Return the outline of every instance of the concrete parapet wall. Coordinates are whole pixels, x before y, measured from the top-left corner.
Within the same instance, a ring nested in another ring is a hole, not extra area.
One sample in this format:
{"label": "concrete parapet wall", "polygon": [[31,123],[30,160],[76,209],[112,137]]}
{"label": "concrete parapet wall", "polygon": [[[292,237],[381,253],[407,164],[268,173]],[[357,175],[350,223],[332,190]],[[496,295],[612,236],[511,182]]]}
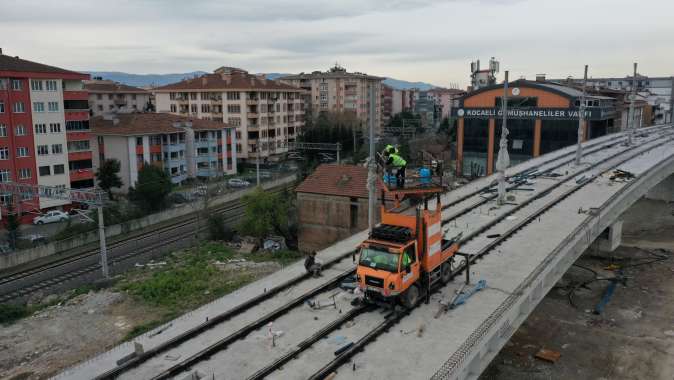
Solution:
{"label": "concrete parapet wall", "polygon": [[[65,254],[82,246],[98,242],[98,229],[78,235],[76,238],[51,243],[33,248],[0,255],[0,270],[6,269],[57,254]],[[192,204],[187,204],[119,224],[106,227],[106,238],[112,238],[130,232],[146,228],[156,224],[185,216],[195,212],[200,207]],[[256,189],[253,187],[233,192],[221,196],[215,197],[209,202],[211,207],[217,206],[240,198]],[[260,185],[265,189],[291,184],[296,181],[296,176],[292,175],[276,180],[267,182]]]}
{"label": "concrete parapet wall", "polygon": [[665,179],[653,188],[644,196],[648,199],[663,201],[668,202],[674,202],[674,174]]}

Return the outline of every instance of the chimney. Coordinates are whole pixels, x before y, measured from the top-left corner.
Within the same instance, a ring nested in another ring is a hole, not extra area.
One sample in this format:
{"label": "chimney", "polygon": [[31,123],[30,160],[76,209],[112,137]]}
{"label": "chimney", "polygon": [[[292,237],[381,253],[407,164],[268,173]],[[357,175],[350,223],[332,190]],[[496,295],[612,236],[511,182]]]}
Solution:
{"label": "chimney", "polygon": [[546,75],[544,74],[536,74],[536,82],[545,82],[546,80]]}

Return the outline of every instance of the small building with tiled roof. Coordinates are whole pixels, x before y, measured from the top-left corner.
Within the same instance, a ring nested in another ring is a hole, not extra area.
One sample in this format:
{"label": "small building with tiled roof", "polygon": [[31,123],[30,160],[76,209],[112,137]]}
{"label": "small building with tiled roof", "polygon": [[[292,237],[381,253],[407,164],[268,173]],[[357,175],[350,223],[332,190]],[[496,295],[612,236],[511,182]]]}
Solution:
{"label": "small building with tiled roof", "polygon": [[155,165],[164,169],[171,177],[172,182],[180,183],[188,178],[203,177],[213,177],[229,174],[235,174],[237,170],[237,155],[235,150],[236,136],[232,127],[221,122],[195,119],[163,113],[132,113],[128,114],[109,114],[105,116],[94,117],[91,121],[91,132],[94,137],[91,143],[95,154],[94,167],[99,167],[102,161],[108,159],[117,159],[121,164],[120,176],[124,184],[121,190],[125,191],[137,181],[139,171],[143,165]]}
{"label": "small building with tiled roof", "polygon": [[[368,228],[368,212],[367,167],[352,165],[322,164],[296,188],[299,230],[298,235],[298,242],[300,251],[309,252],[322,249],[353,234]],[[376,187],[381,188],[379,182]]]}
{"label": "small building with tiled roof", "polygon": [[104,80],[98,77],[84,82],[84,86],[89,94],[89,106],[92,116],[101,116],[106,113],[125,112],[134,112],[153,111],[154,109],[151,98],[151,93],[143,89],[108,80]]}
{"label": "small building with tiled roof", "polygon": [[246,160],[259,158],[263,161],[280,159],[288,151],[288,147],[295,141],[304,124],[304,103],[301,95],[304,91],[298,87],[267,79],[264,75],[253,75],[242,69],[230,67],[220,67],[211,74],[206,74],[154,89],[157,112],[165,112],[200,119],[216,120],[225,122],[236,128],[237,140],[236,150],[239,158]]}

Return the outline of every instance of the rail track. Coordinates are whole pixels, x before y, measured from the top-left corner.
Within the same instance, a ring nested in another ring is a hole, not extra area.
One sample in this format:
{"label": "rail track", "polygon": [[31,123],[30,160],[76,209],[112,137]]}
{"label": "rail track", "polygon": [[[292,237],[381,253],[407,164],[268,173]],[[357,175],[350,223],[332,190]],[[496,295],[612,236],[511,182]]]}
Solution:
{"label": "rail track", "polygon": [[[559,195],[554,197],[525,217],[519,222],[511,226],[496,238],[476,252],[467,256],[463,263],[453,270],[452,279],[461,273],[471,264],[487,255],[549,210],[581,189],[606,171],[602,171],[594,174],[582,182],[574,184]],[[379,336],[389,330],[397,323],[409,314],[409,310],[402,310],[392,314],[348,348],[308,378],[312,380],[324,379],[346,363],[357,353],[364,350],[367,345]],[[636,152],[629,154],[611,166],[616,167],[638,156],[646,151],[663,145],[674,140],[674,133],[670,133],[658,139],[653,139],[657,141],[664,137],[665,141],[650,145],[645,148],[640,147],[623,150],[617,154],[592,164],[589,169],[593,169],[616,158],[636,149]],[[529,205],[535,200],[542,200],[552,193],[553,188],[549,188],[529,199],[526,203],[521,204],[498,217],[495,222],[462,240],[463,244],[473,239],[478,235],[484,233],[492,227],[504,221],[509,216]],[[574,181],[575,175],[567,179],[559,182],[554,188]],[[437,291],[443,287],[437,287],[432,291]]]}
{"label": "rail track", "polygon": [[[92,249],[81,253],[64,257],[41,266],[34,267],[0,278],[0,304],[22,298],[31,294],[100,270],[101,266],[98,261],[99,249]],[[131,239],[118,241],[108,245],[110,267],[114,270],[115,266],[119,266],[145,254],[152,253],[175,244],[187,238],[189,234],[197,232],[194,226],[199,219],[195,214],[179,220],[170,224],[150,229],[132,237]],[[225,223],[230,225],[244,215],[245,205],[239,200],[235,200],[211,209],[211,212],[222,214],[225,218]],[[273,193],[279,193],[288,187],[285,185],[269,190]],[[130,252],[114,254],[115,250],[126,250]],[[200,225],[199,232],[206,228]],[[165,238],[156,239],[161,236]]]}
{"label": "rail track", "polygon": [[[503,213],[460,240],[464,244],[474,239],[536,201],[552,198],[486,245],[478,252],[470,256],[453,269],[452,277],[458,276],[471,264],[493,251],[496,247],[507,240],[550,209],[594,180],[600,173],[595,173],[582,182],[575,182],[578,175],[596,169],[602,165],[622,157],[612,167],[618,166],[646,151],[674,140],[674,133],[668,133],[620,151],[610,156],[582,167],[577,171],[568,175]],[[271,321],[293,310],[308,300],[337,287],[339,282],[353,273],[352,269],[344,272],[320,286],[307,292],[250,323],[156,375],[153,379],[165,379],[187,371],[230,346]],[[96,378],[99,379],[111,379],[124,374],[130,369],[141,365],[146,361],[180,345],[233,317],[251,309],[260,303],[307,279],[307,275],[294,279],[254,298],[232,310],[222,314],[187,332],[116,368]],[[251,379],[259,379],[270,375],[322,339],[343,326],[346,322],[371,310],[366,307],[355,307],[315,332],[291,349],[246,378]],[[407,310],[398,311],[385,315],[382,322],[372,329],[308,378],[312,379],[322,379],[343,365],[354,355],[409,314]],[[554,163],[547,172],[555,170],[574,160],[564,158],[575,153],[570,152],[540,164],[538,168]],[[585,157],[623,143],[623,137],[617,141],[609,141],[584,151]],[[463,198],[455,201],[454,206],[474,196],[478,196],[492,185],[483,187]],[[553,190],[568,185],[572,185],[560,195],[552,196]],[[350,252],[327,264],[332,265],[346,258],[353,253]],[[480,206],[472,205],[470,210]],[[555,162],[562,159],[563,163]]]}

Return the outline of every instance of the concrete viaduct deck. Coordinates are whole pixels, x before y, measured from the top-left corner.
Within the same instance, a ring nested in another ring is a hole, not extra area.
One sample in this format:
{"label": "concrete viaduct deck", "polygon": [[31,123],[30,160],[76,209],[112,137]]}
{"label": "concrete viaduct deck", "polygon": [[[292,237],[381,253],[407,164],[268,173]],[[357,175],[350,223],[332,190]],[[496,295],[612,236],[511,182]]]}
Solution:
{"label": "concrete viaduct deck", "polygon": [[[255,378],[284,379],[321,378],[326,369],[337,372],[336,379],[476,379],[543,297],[577,258],[638,199],[674,173],[674,128],[667,127],[641,129],[634,145],[625,147],[623,134],[610,135],[585,143],[583,162],[578,167],[573,164],[574,147],[566,148],[510,168],[506,174],[513,180],[521,173],[527,173],[526,181],[508,191],[515,198],[505,206],[497,207],[489,192],[494,177],[486,177],[443,195],[443,231],[448,238],[462,234],[461,252],[470,262],[471,281],[486,280],[487,287],[473,296],[466,304],[436,318],[439,300],[448,301],[463,282],[464,265],[457,265],[455,279],[432,295],[429,303],[420,305],[385,328],[372,340],[365,338],[389,319],[382,311],[356,310],[349,304],[350,295],[326,284],[353,269],[351,252],[367,233],[359,233],[319,253],[324,262],[334,262],[320,279],[304,279],[302,264],[297,263],[137,338],[145,353],[157,350],[152,356],[138,352],[134,365],[126,368],[122,359],[134,360],[134,344],[127,343],[64,372],[57,377],[72,379],[109,378],[139,379],[164,378],[188,379],[203,376],[209,379]],[[309,294],[308,299],[325,299],[337,293],[338,309],[313,310],[303,305],[304,295]],[[229,311],[233,315],[175,344],[180,336]],[[284,334],[272,345],[266,337],[268,321],[274,321],[273,330],[283,330]],[[355,343],[356,349],[335,356],[335,350],[350,342]],[[611,178],[615,168],[634,175],[632,179]],[[292,300],[300,300],[299,304],[278,313],[273,312]],[[423,335],[409,334],[421,325],[425,326]],[[351,312],[348,322],[339,318]],[[298,281],[285,287],[291,278]],[[247,306],[256,297],[262,299]],[[271,290],[282,288],[277,294]]]}

